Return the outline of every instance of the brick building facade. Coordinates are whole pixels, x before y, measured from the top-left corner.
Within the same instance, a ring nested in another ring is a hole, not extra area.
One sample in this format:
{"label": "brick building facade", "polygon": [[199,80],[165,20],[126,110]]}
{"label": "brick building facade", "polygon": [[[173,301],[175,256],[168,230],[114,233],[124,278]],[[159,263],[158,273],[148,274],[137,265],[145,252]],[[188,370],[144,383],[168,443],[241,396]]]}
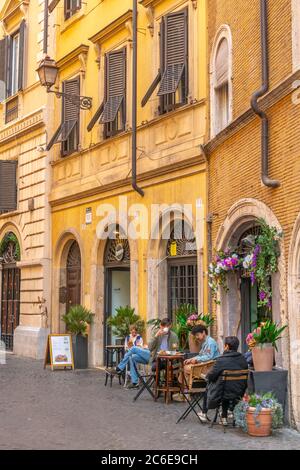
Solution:
{"label": "brick building facade", "polygon": [[[241,0],[230,2],[223,0],[212,0],[208,6],[208,36],[210,60],[211,100],[211,130],[209,140],[204,149],[209,161],[209,225],[211,236],[211,252],[236,245],[243,234],[255,227],[258,218],[263,217],[269,225],[275,226],[284,233],[278,271],[272,278],[273,300],[273,317],[276,321],[289,324],[289,329],[281,343],[281,348],[277,358],[278,363],[290,370],[290,409],[291,419],[299,428],[300,422],[300,368],[298,352],[300,336],[299,297],[299,230],[300,190],[299,185],[300,167],[298,138],[300,110],[296,86],[300,76],[299,63],[299,3],[287,0],[271,2],[267,1],[245,2]],[[261,120],[251,108],[251,97],[262,85],[262,50],[261,40],[263,33],[260,24],[264,8],[267,8],[267,46],[269,71],[269,87],[259,101],[259,106],[267,115],[269,122],[268,176],[281,184],[270,187],[263,184],[261,171],[262,147],[262,137]],[[240,279],[233,276],[229,281],[230,295],[220,292],[221,305],[217,307],[217,333],[220,340],[230,332],[235,331],[241,336],[244,310]],[[214,60],[227,60],[227,95],[223,104],[229,108],[228,117],[222,129],[214,127],[213,115],[216,111],[214,97],[218,100],[218,89],[214,87]],[[222,36],[226,38],[228,46],[226,54],[219,53],[218,42]]]}

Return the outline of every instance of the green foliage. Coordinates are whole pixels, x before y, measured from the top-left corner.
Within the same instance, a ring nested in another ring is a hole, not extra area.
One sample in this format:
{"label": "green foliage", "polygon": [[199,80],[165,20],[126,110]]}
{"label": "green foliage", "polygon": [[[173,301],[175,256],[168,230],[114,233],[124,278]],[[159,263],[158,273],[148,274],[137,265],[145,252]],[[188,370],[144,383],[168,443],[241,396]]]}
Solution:
{"label": "green foliage", "polygon": [[[247,412],[250,407],[255,409],[255,417],[257,418],[259,414],[263,408],[271,409],[272,413],[272,429],[275,430],[281,428],[283,425],[283,410],[282,406],[275,397],[272,392],[261,394],[251,394],[247,396],[237,404],[234,410],[234,415],[236,426],[240,427],[247,433]],[[259,426],[259,420],[257,420],[257,426]]]}
{"label": "green foliage", "polygon": [[67,331],[75,335],[79,335],[86,336],[87,332],[87,326],[91,324],[93,320],[93,314],[91,311],[80,305],[76,305],[71,307],[66,315],[63,316],[62,319],[66,324]]}
{"label": "green foliage", "polygon": [[194,314],[197,315],[196,311],[196,307],[191,304],[187,303],[185,304],[181,304],[176,311],[175,316],[175,322],[173,330],[177,335],[179,339],[179,348],[183,350],[188,349],[189,343],[189,336],[191,329],[187,322],[189,317]]}
{"label": "green foliage", "polygon": [[269,343],[277,349],[277,342],[281,337],[282,332],[287,328],[287,325],[280,327],[277,323],[270,320],[268,320],[265,322],[260,324],[260,325],[253,334],[253,337],[257,345],[258,344],[265,344]]}
{"label": "green foliage", "polygon": [[145,330],[145,323],[140,316],[135,313],[135,309],[128,306],[124,307],[120,306],[119,308],[116,308],[116,315],[110,316],[107,320],[107,324],[112,327],[112,331],[113,335],[123,339],[130,333],[130,325],[136,325],[139,334],[143,334]]}
{"label": "green foliage", "polygon": [[210,327],[214,325],[215,319],[211,314],[200,314],[199,316],[199,320],[205,323],[207,327]]}
{"label": "green foliage", "polygon": [[6,234],[0,243],[0,255],[1,257],[6,250],[9,243],[13,243],[15,246],[15,257],[16,261],[20,261],[21,257],[20,247],[19,242],[16,236],[13,232],[10,232]]}
{"label": "green foliage", "polygon": [[156,319],[152,319],[148,321],[147,322],[147,326],[151,327],[151,330],[152,334],[155,334],[158,330],[160,327],[161,319],[159,318],[154,318]]}

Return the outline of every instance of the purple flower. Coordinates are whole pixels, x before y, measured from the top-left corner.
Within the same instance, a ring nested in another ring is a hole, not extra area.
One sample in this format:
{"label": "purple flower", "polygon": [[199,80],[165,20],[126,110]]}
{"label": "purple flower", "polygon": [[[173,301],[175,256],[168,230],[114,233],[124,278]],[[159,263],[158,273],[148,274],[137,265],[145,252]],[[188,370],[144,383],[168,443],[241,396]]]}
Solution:
{"label": "purple flower", "polygon": [[260,300],[262,301],[266,299],[267,295],[265,291],[260,291],[259,296]]}
{"label": "purple flower", "polygon": [[254,285],[256,279],[255,274],[253,271],[251,271],[250,276],[252,285]]}

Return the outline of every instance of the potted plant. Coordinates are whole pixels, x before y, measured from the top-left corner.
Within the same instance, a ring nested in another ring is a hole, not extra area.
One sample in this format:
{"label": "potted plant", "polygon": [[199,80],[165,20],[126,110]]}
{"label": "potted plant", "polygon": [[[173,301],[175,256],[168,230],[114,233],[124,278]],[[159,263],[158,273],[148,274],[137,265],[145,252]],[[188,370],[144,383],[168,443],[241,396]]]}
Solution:
{"label": "potted plant", "polygon": [[281,337],[282,332],[287,328],[287,324],[281,327],[276,323],[270,320],[268,320],[260,324],[260,325],[256,330],[247,337],[247,344],[251,347],[252,351],[252,355],[254,367],[255,371],[272,371],[274,362],[274,358],[275,348],[277,351],[277,342]]}
{"label": "potted plant", "polygon": [[234,410],[234,414],[235,424],[240,427],[251,436],[258,437],[266,437],[271,435],[272,431],[278,429],[283,426],[283,409],[281,405],[271,392],[261,394],[252,394],[243,398],[237,405]]}
{"label": "potted plant", "polygon": [[74,364],[75,368],[80,369],[84,369],[88,367],[88,346],[87,331],[88,325],[92,324],[93,318],[93,314],[91,311],[80,305],[76,305],[71,307],[66,315],[61,318],[65,322],[67,331],[73,335],[72,340],[74,359]]}
{"label": "potted plant", "polygon": [[110,316],[107,320],[107,325],[112,328],[112,332],[119,340],[119,341],[123,343],[126,337],[130,332],[130,325],[136,325],[139,334],[143,334],[145,330],[145,323],[140,316],[135,313],[135,309],[128,306],[123,307],[121,305],[118,309],[117,307],[115,315]]}

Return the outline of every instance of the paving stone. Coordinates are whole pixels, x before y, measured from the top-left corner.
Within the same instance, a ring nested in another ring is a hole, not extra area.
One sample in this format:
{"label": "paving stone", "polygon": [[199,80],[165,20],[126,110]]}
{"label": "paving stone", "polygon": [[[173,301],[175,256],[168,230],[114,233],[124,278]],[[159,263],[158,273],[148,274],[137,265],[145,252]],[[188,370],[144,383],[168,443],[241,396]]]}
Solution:
{"label": "paving stone", "polygon": [[6,365],[0,365],[0,388],[2,400],[0,406],[0,449],[61,449],[152,450],[252,449],[300,449],[300,434],[293,430],[285,429],[268,438],[259,439],[251,438],[239,430],[230,429],[224,434],[223,429],[217,426],[213,429],[199,423],[195,416],[191,416],[183,423],[175,424],[185,405],[181,403],[166,405],[161,401],[155,403],[145,394],[134,404],[132,400],[136,392],[126,390],[115,381],[112,388],[104,386],[104,373],[98,370],[76,371],[52,371],[43,369],[44,362],[8,355]]}

